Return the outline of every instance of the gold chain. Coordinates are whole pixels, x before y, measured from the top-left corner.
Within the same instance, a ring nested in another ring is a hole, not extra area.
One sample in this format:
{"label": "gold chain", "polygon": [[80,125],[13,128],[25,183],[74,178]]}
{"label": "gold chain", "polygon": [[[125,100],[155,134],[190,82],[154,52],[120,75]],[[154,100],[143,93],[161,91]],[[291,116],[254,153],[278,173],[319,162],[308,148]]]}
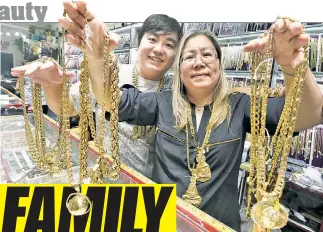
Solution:
{"label": "gold chain", "polygon": [[[154,129],[154,126],[140,126],[134,125],[133,128],[133,139],[137,139],[145,136]],[[132,71],[132,82],[135,88],[136,87],[138,90],[139,86],[139,75],[137,67],[135,66]],[[157,92],[162,90],[164,88],[165,84],[165,77],[163,77],[160,81],[157,90]]]}
{"label": "gold chain", "polygon": [[[188,168],[191,173],[190,183],[186,192],[182,197],[186,201],[198,207],[202,203],[202,199],[198,192],[196,185],[197,181],[201,182],[205,182],[211,180],[211,171],[209,166],[206,161],[205,152],[206,148],[208,153],[208,144],[212,129],[208,124],[205,136],[202,146],[198,146],[198,142],[195,135],[191,113],[191,108],[189,105],[187,112],[188,122],[186,126],[186,152],[187,164]],[[197,164],[195,168],[195,161],[191,169],[190,161],[189,138],[189,129],[190,127],[190,131],[193,138],[193,142],[196,148],[198,153],[196,157]]]}
{"label": "gold chain", "polygon": [[192,117],[191,112],[191,107],[189,107],[188,112],[188,118],[189,122],[188,123],[190,127],[190,131],[192,135],[193,139],[193,141],[198,150],[203,150],[208,149],[208,144],[209,140],[212,130],[209,125],[207,126],[206,131],[205,137],[203,142],[201,146],[198,145],[198,142],[195,135],[195,131],[194,129]]}
{"label": "gold chain", "polygon": [[[110,82],[111,107],[110,128],[110,150],[112,158],[112,164],[108,165],[106,158],[104,141],[105,131],[105,97],[103,99],[102,107],[102,111],[100,116],[99,133],[98,138],[94,138],[99,149],[99,157],[97,160],[96,164],[90,171],[90,175],[92,183],[103,183],[105,182],[104,178],[107,177],[112,180],[116,180],[119,179],[120,172],[121,168],[121,164],[119,154],[119,143],[118,126],[119,118],[118,114],[119,98],[119,90],[118,85],[119,79],[118,75],[119,71],[116,58],[114,54],[110,50],[110,41],[109,32],[107,32],[104,43],[104,58],[104,65],[103,69],[104,73],[103,80],[104,87],[102,96],[106,96],[107,91],[107,87],[108,79]],[[89,110],[88,113],[89,116]]]}
{"label": "gold chain", "polygon": [[[266,121],[267,103],[269,92],[269,86],[271,62],[270,58],[273,54],[272,44],[273,42],[273,32],[271,27],[266,33],[269,37],[267,52],[264,56],[257,52],[253,52],[251,56],[251,130],[252,136],[250,166],[250,172],[248,180],[249,187],[247,215],[249,215],[252,194],[254,193],[258,203],[252,207],[251,216],[255,223],[255,228],[259,231],[269,231],[267,229],[280,228],[287,224],[288,214],[283,206],[278,203],[283,191],[285,174],[287,166],[287,160],[294,130],[305,76],[308,66],[308,46],[304,46],[304,61],[297,69],[284,106],[276,131],[269,145],[268,144],[266,133]],[[271,162],[271,169],[269,174],[266,178],[267,162]],[[278,175],[275,184],[272,178],[275,170]],[[261,62],[265,62],[265,67],[261,66]],[[277,163],[280,157],[280,164]]]}
{"label": "gold chain", "polygon": [[[61,87],[61,99],[60,113],[59,136],[54,148],[50,149],[51,148],[46,149],[46,143],[44,122],[44,118],[42,110],[41,85],[32,81],[32,101],[34,116],[34,123],[35,127],[34,136],[29,124],[28,115],[26,108],[24,83],[26,78],[24,75],[19,78],[19,88],[21,95],[23,107],[23,113],[25,124],[26,136],[29,149],[33,160],[39,169],[50,174],[55,174],[72,163],[66,161],[66,159],[71,160],[71,144],[69,138],[69,120],[67,111],[68,107],[68,102],[69,88],[69,84],[66,78],[66,70],[64,62],[64,57],[62,57],[63,69],[63,83]],[[41,57],[35,61],[27,63],[26,65],[30,65],[31,63],[38,62],[44,63],[50,61],[59,66],[55,60],[49,57]],[[64,51],[64,43],[62,43],[62,48]],[[62,30],[63,38],[65,30]]]}
{"label": "gold chain", "polygon": [[183,200],[197,207],[198,207],[201,205],[202,201],[202,197],[199,195],[196,184],[197,180],[197,171],[195,167],[195,161],[193,164],[193,168],[191,167],[190,162],[189,138],[188,133],[189,135],[188,126],[187,124],[186,127],[186,151],[187,165],[189,170],[191,174],[190,181],[190,183],[187,190],[183,196],[182,197]]}
{"label": "gold chain", "polygon": [[197,181],[201,182],[205,182],[210,180],[211,178],[211,171],[209,166],[206,161],[205,153],[209,151],[209,146],[208,146],[210,135],[211,135],[212,129],[208,124],[206,128],[206,133],[203,142],[201,146],[200,147],[196,138],[192,119],[191,107],[189,106],[187,111],[188,125],[189,125],[191,134],[193,138],[193,141],[196,147],[198,153],[196,158],[197,162],[196,171],[197,177]]}

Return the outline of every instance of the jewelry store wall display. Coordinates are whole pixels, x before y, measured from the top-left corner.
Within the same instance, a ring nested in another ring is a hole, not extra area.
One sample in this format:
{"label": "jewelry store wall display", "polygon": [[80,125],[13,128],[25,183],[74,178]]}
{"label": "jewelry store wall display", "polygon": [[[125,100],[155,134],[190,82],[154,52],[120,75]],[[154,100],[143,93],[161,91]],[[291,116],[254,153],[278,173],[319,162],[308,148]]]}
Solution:
{"label": "jewelry store wall display", "polygon": [[227,23],[222,23],[221,28],[219,34],[219,36],[229,36],[233,35],[234,23],[229,23],[229,22]]}
{"label": "jewelry store wall display", "polygon": [[29,28],[29,38],[30,40],[39,41],[48,41],[52,42],[54,36],[55,38],[56,34],[55,30],[53,30],[45,28],[32,25],[30,25]]}
{"label": "jewelry store wall display", "polygon": [[64,45],[64,51],[66,67],[68,70],[69,71],[73,71],[75,75],[74,76],[70,83],[73,84],[79,82],[80,78],[80,66],[83,59],[83,52],[78,48],[74,46],[67,42],[65,42]]}
{"label": "jewelry store wall display", "polygon": [[225,48],[225,54],[223,66],[225,70],[236,70],[237,68],[238,63],[242,53],[242,48],[241,44],[237,44],[237,45],[232,44]]}
{"label": "jewelry store wall display", "polygon": [[130,53],[128,52],[124,53],[115,53],[115,54],[117,58],[119,63],[122,64],[129,64],[130,62]]}
{"label": "jewelry store wall display", "polygon": [[233,28],[233,33],[231,34],[236,35],[241,35],[245,33],[247,29],[247,23],[234,23]]}
{"label": "jewelry store wall display", "polygon": [[314,139],[312,140],[313,142],[313,157],[311,165],[316,167],[323,168],[323,126],[319,126],[321,127],[317,127],[313,128],[313,133]]}
{"label": "jewelry store wall display", "polygon": [[292,143],[291,147],[290,154],[289,156],[296,159],[301,160],[307,163],[308,165],[311,153],[311,144],[313,133],[311,129],[309,129],[307,130],[301,131],[296,137],[292,138]]}
{"label": "jewelry store wall display", "polygon": [[213,27],[213,23],[184,23],[183,26],[183,33],[185,34],[187,31],[192,30],[199,30],[199,31],[203,30],[212,31]]}
{"label": "jewelry store wall display", "polygon": [[323,34],[320,35],[319,51],[320,51],[319,53],[319,57],[318,72],[322,72],[323,70]]}
{"label": "jewelry store wall display", "polygon": [[[248,52],[245,52],[244,53],[243,48],[241,50],[241,54],[239,58],[237,70],[249,71],[250,69],[250,60],[249,62],[250,57]],[[244,43],[242,43],[242,47],[246,44]]]}
{"label": "jewelry store wall display", "polygon": [[74,72],[74,76],[70,83],[73,84],[75,84],[79,82],[80,80],[80,70],[73,70]]}
{"label": "jewelry store wall display", "polygon": [[248,23],[247,30],[249,32],[256,31],[257,29],[257,23]]}
{"label": "jewelry store wall display", "polygon": [[262,31],[267,30],[271,27],[272,23],[257,23],[257,31]]}
{"label": "jewelry store wall display", "polygon": [[115,50],[122,49],[129,49],[130,47],[130,33],[126,33],[128,34],[122,34],[120,35],[121,39],[120,37],[120,42],[118,46],[117,46]]}
{"label": "jewelry store wall display", "polygon": [[74,46],[69,43],[65,43],[64,46],[64,54],[67,56],[77,55],[81,55],[83,54],[81,50],[81,49],[78,48]]}
{"label": "jewelry store wall display", "polygon": [[65,60],[66,64],[66,68],[69,69],[80,69],[80,65],[82,61],[82,57],[76,56],[70,56],[65,58],[67,59]]}
{"label": "jewelry store wall display", "polygon": [[316,71],[316,68],[318,56],[318,47],[319,35],[310,35],[310,39],[309,60],[309,66],[312,71]]}
{"label": "jewelry store wall display", "polygon": [[230,77],[229,80],[229,84],[230,88],[241,87],[249,87],[250,85],[250,79],[241,77]]}
{"label": "jewelry store wall display", "polygon": [[213,25],[212,32],[217,36],[218,36],[221,28],[221,24],[223,23],[214,23]]}

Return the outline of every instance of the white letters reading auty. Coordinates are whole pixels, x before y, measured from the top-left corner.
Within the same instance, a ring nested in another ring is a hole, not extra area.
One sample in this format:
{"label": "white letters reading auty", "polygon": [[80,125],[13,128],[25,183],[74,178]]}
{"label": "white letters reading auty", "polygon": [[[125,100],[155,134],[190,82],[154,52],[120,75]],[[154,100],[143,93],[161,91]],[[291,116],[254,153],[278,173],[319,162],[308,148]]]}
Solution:
{"label": "white letters reading auty", "polygon": [[34,21],[33,12],[34,11],[36,15],[37,19],[37,22],[44,22],[44,20],[47,10],[48,6],[33,6],[31,2],[29,2],[24,6],[7,6],[1,5],[0,8],[0,22],[3,21],[13,21],[11,20],[18,21],[26,21],[26,20],[30,21]]}

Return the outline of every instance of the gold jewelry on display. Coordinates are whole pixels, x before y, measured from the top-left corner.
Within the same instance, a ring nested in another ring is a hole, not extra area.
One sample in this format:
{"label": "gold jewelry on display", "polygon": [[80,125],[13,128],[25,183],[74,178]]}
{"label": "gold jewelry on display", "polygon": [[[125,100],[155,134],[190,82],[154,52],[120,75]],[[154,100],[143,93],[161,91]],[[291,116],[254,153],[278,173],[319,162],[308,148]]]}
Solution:
{"label": "gold jewelry on display", "polygon": [[323,35],[321,35],[320,40],[320,44],[319,59],[318,72],[319,72],[323,71],[321,70],[323,66]]}
{"label": "gold jewelry on display", "polygon": [[310,67],[312,69],[316,67],[318,52],[317,54],[318,50],[317,52],[318,46],[318,39],[316,38],[310,38]]}
{"label": "gold jewelry on display", "polygon": [[[273,31],[272,28],[265,32],[264,36],[269,35],[268,47],[266,52],[263,56],[260,52],[255,52],[251,53],[251,131],[252,135],[250,165],[250,173],[247,181],[249,185],[247,215],[250,215],[251,198],[253,194],[257,202],[251,209],[251,218],[255,221],[254,231],[270,231],[270,229],[276,229],[281,228],[287,224],[288,218],[288,214],[284,206],[279,203],[280,198],[284,187],[285,174],[287,167],[287,161],[289,153],[296,121],[305,76],[308,66],[308,46],[304,46],[304,61],[298,66],[294,75],[293,81],[286,99],[285,105],[280,118],[275,134],[271,141],[267,141],[266,130],[266,123],[267,103],[269,92],[270,73],[273,54]],[[269,173],[266,172],[268,163],[271,167]],[[277,177],[274,181],[273,176]]]}
{"label": "gold jewelry on display", "polygon": [[[149,133],[154,129],[154,126],[142,126],[134,125],[133,128],[133,133],[132,137],[134,140],[145,136]],[[136,87],[138,90],[139,86],[139,73],[137,67],[135,66],[132,71],[132,82],[135,88]],[[157,92],[161,91],[164,88],[165,84],[165,77],[163,77],[160,81],[157,90]]]}

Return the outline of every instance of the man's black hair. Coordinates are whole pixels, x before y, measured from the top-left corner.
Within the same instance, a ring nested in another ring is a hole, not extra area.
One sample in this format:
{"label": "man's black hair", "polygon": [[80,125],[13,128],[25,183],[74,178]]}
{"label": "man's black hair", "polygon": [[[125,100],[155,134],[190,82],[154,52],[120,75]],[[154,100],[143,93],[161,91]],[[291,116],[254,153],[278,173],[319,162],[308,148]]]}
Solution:
{"label": "man's black hair", "polygon": [[141,41],[145,33],[162,31],[166,34],[171,33],[176,33],[178,36],[178,41],[180,41],[183,35],[183,31],[181,26],[180,25],[177,20],[164,14],[152,14],[154,15],[150,15],[144,22],[143,25],[140,30],[138,36],[138,43],[140,44]]}

